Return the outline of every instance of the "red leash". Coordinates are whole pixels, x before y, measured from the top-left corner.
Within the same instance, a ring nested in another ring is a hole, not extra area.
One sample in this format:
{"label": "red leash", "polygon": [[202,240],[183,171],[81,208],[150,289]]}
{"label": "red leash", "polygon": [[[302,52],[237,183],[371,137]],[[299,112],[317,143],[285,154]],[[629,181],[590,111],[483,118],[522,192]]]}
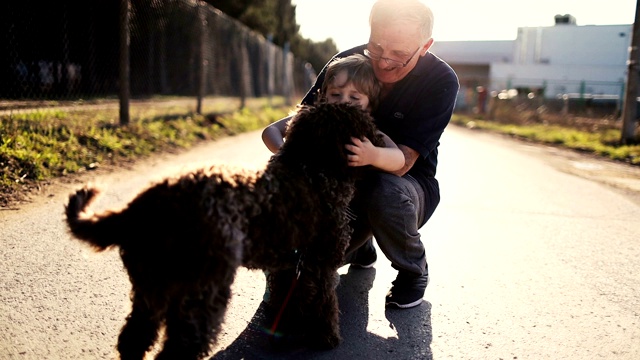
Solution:
{"label": "red leash", "polygon": [[292,282],[292,283],[283,303],[275,319],[271,329],[270,330],[270,334],[274,335],[285,309],[292,295],[298,280],[301,274],[300,267],[302,263],[302,255],[301,255],[296,266],[296,275]]}
{"label": "red leash", "polygon": [[272,327],[270,330],[271,334],[275,334],[276,329],[285,309],[285,308],[287,304],[290,299],[297,282],[299,275],[299,273],[293,280],[292,284],[286,297],[275,319]]}

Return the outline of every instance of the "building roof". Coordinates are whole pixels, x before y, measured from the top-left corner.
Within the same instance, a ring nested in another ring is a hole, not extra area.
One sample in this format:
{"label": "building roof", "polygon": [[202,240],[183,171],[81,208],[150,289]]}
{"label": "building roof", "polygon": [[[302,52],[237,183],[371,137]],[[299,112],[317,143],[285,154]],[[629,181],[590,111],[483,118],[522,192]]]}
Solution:
{"label": "building roof", "polygon": [[434,41],[430,51],[448,62],[454,62],[458,64],[484,64],[506,62],[511,62],[513,59],[515,41],[511,40],[505,40],[501,41],[441,41],[443,42]]}

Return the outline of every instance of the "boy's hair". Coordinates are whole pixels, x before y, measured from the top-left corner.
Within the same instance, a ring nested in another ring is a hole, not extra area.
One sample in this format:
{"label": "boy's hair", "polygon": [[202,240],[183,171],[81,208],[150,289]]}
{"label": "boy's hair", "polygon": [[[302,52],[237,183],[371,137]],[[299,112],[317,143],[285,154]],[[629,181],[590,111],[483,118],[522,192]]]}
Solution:
{"label": "boy's hair", "polygon": [[375,76],[370,60],[361,54],[355,54],[341,58],[335,58],[327,67],[324,81],[320,93],[320,98],[322,101],[326,100],[326,92],[329,85],[334,79],[336,75],[343,71],[347,71],[347,82],[352,82],[356,89],[368,97],[370,106],[372,110],[376,108],[378,103],[381,89],[381,85]]}
{"label": "boy's hair", "polygon": [[370,26],[377,24],[390,24],[394,22],[414,22],[420,27],[422,40],[426,42],[432,37],[432,33],[434,20],[434,16],[432,10],[425,4],[417,0],[378,0],[373,5],[370,13],[369,22]]}

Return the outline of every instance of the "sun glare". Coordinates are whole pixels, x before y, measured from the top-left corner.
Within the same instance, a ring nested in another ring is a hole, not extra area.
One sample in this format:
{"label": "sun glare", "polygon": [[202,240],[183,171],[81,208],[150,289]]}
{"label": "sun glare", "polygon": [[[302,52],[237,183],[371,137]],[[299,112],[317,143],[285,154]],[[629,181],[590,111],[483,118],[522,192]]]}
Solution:
{"label": "sun glare", "polygon": [[[437,41],[506,40],[516,39],[518,27],[553,26],[555,14],[570,14],[577,18],[577,25],[632,24],[634,20],[635,2],[630,0],[608,0],[606,8],[602,7],[600,0],[538,0],[534,2],[522,0],[505,1],[501,0],[423,0],[432,8],[435,17],[433,37]],[[318,42],[332,37],[340,51],[368,42],[369,35],[368,14],[375,0],[292,0],[296,7],[296,17],[302,36]]]}

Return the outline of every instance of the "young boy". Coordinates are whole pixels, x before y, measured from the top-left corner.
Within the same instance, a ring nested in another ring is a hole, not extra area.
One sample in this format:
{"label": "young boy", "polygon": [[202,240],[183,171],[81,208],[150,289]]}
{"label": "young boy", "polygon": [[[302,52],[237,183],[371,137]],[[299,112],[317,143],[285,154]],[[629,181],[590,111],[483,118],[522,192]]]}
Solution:
{"label": "young boy", "polygon": [[[376,79],[369,59],[359,53],[347,57],[335,59],[327,66],[325,79],[318,95],[319,102],[336,103],[345,103],[359,107],[363,110],[368,111],[375,109],[381,89],[381,85]],[[349,166],[360,166],[371,165],[383,171],[390,172],[398,170],[404,166],[404,156],[395,143],[382,132],[387,147],[376,147],[367,139],[352,138],[352,143],[344,145],[353,155],[349,155]],[[264,143],[273,153],[277,152],[284,142],[284,134],[287,122],[292,118],[288,116],[270,125],[263,130],[262,137]]]}
{"label": "young boy", "polygon": [[[325,79],[322,86],[317,95],[318,102],[339,103],[345,103],[357,106],[366,111],[372,111],[377,105],[381,87],[375,76],[369,59],[359,53],[342,58],[338,58],[327,65]],[[345,144],[345,147],[354,155],[349,155],[349,166],[360,166],[371,165],[380,170],[390,172],[398,170],[404,166],[404,155],[394,142],[385,134],[380,132],[385,142],[386,147],[376,147],[366,138],[362,139],[352,138],[352,144]],[[287,123],[293,115],[277,121],[264,129],[262,135],[263,143],[275,154],[284,143],[284,134]],[[268,303],[270,295],[269,279],[262,299]],[[337,276],[336,286],[339,281],[339,276]],[[268,279],[270,274],[265,273]]]}

